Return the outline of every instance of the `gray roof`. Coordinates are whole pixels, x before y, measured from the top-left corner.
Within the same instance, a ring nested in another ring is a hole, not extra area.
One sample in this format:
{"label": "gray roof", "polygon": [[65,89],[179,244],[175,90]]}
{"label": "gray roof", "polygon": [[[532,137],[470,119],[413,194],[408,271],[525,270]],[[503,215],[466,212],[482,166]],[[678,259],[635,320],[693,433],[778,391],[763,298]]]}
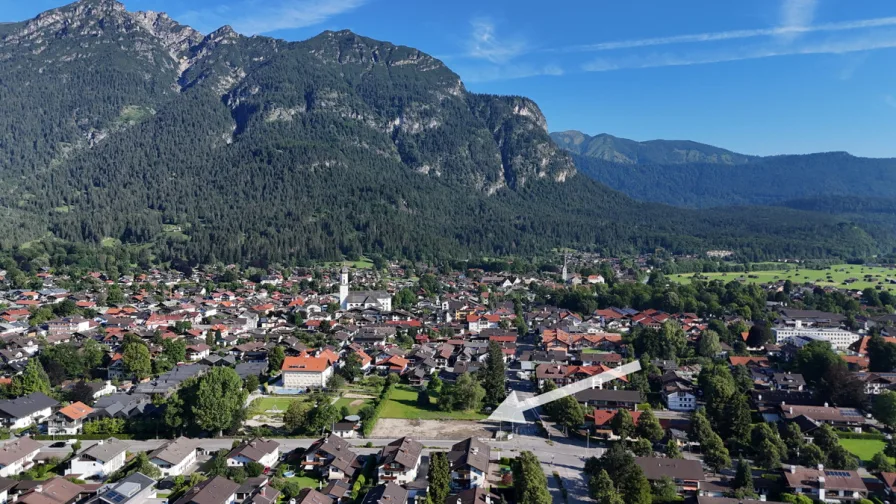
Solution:
{"label": "gray roof", "polygon": [[362,502],[362,504],[405,504],[408,500],[408,490],[391,482],[386,484],[375,487],[369,491]]}
{"label": "gray roof", "polygon": [[40,392],[35,392],[29,395],[9,400],[0,401],[0,413],[11,418],[22,418],[30,415],[47,408],[56,407],[59,403],[55,400]]}
{"label": "gray roof", "polygon": [[127,445],[115,438],[110,438],[94,445],[81,453],[82,456],[88,456],[100,461],[106,462],[114,458],[127,450]]}
{"label": "gray roof", "polygon": [[0,467],[7,466],[23,458],[27,455],[41,449],[42,445],[31,438],[26,436],[5,444],[0,449]]}
{"label": "gray roof", "polygon": [[702,467],[700,462],[695,460],[673,459],[667,458],[645,457],[635,457],[635,461],[642,470],[646,478],[653,481],[659,480],[666,476],[676,480],[700,481],[705,479]]}
{"label": "gray roof", "polygon": [[579,401],[606,401],[615,402],[638,403],[643,401],[640,391],[634,390],[593,389],[586,389],[573,395]]}
{"label": "gray roof", "polygon": [[192,452],[196,450],[196,443],[191,439],[185,437],[181,437],[173,441],[168,442],[163,445],[149,454],[149,460],[156,458],[175,465],[181,462]]}
{"label": "gray roof", "polygon": [[478,439],[471,437],[452,446],[447,455],[450,465],[453,470],[469,466],[477,469],[487,474],[489,464],[490,454],[490,450],[489,446]]}
{"label": "gray roof", "polygon": [[416,467],[423,449],[422,444],[408,437],[404,437],[391,442],[382,449],[381,456],[380,465],[386,464],[397,463],[407,468],[411,468]]}
{"label": "gray roof", "polygon": [[221,476],[217,476],[209,480],[203,481],[188,491],[182,498],[177,501],[177,504],[221,504],[229,501],[229,497],[236,493],[240,485],[228,479]]}
{"label": "gray roof", "polygon": [[155,485],[156,481],[141,473],[135,472],[120,481],[108,491],[99,497],[99,502],[114,504],[124,504],[132,501],[136,503],[140,493],[147,488]]}

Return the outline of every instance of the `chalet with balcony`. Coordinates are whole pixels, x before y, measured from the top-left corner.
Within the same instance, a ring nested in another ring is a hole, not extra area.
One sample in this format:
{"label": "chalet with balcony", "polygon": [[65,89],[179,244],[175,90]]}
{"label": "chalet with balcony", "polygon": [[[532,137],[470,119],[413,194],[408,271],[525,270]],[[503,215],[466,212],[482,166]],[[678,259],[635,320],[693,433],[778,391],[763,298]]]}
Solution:
{"label": "chalet with balcony", "polygon": [[490,456],[490,447],[476,438],[471,437],[452,446],[447,455],[451,472],[451,487],[456,490],[464,490],[486,486]]}
{"label": "chalet with balcony", "polygon": [[408,437],[403,437],[392,442],[385,446],[380,453],[378,465],[378,482],[391,482],[401,485],[407,484],[417,479],[417,472],[420,466],[423,448],[422,444]]}
{"label": "chalet with balcony", "polygon": [[60,409],[47,420],[47,433],[51,435],[66,435],[81,434],[83,427],[83,423],[86,417],[93,412],[93,408],[79,401],[71,404]]}

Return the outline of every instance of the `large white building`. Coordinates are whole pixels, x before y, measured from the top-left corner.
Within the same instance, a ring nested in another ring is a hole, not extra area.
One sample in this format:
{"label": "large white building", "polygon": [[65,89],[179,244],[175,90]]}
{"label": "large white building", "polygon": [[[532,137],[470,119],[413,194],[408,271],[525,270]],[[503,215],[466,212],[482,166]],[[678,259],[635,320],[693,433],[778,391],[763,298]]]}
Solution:
{"label": "large white building", "polygon": [[197,457],[197,449],[196,444],[192,439],[181,437],[173,441],[168,442],[149,454],[150,462],[158,467],[164,477],[171,476],[175,476],[187,474],[192,465],[196,463]]}
{"label": "large white building", "polygon": [[343,268],[340,277],[340,285],[339,296],[341,308],[346,310],[357,308],[365,309],[370,308],[376,308],[384,312],[392,311],[392,297],[388,292],[382,291],[361,291],[349,292],[348,268]]}
{"label": "large white building", "polygon": [[101,440],[96,444],[81,453],[72,459],[70,469],[66,474],[79,475],[80,480],[94,477],[105,478],[125,466],[127,445],[113,438],[105,441]]}
{"label": "large white building", "polygon": [[845,350],[851,345],[860,339],[860,335],[843,329],[837,328],[803,327],[801,321],[797,320],[794,327],[780,327],[772,329],[777,344],[784,344],[797,337],[806,337],[829,342],[832,348],[836,350]]}
{"label": "large white building", "polygon": [[301,390],[315,388],[324,388],[333,374],[334,370],[329,360],[323,357],[286,357],[281,368],[283,387],[287,389]]}

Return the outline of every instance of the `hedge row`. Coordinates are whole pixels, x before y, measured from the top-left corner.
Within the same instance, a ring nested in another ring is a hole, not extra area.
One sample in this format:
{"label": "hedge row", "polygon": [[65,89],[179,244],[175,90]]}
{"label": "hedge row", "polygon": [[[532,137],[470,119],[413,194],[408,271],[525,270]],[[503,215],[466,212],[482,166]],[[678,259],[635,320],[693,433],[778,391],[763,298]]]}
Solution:
{"label": "hedge row", "polygon": [[394,387],[395,386],[387,383],[381,392],[379,398],[374,401],[373,410],[371,416],[363,421],[361,429],[361,434],[365,437],[369,436],[375,426],[382,409],[385,402],[391,398],[392,392]]}
{"label": "hedge row", "polygon": [[66,440],[72,439],[73,440],[105,440],[111,437],[123,440],[128,440],[135,439],[135,436],[131,434],[119,433],[114,434],[86,434],[64,435],[35,435],[31,437],[34,439],[43,441]]}
{"label": "hedge row", "polygon": [[865,439],[885,441],[887,440],[884,434],[873,432],[864,432],[860,433],[852,432],[838,431],[837,436],[842,439]]}

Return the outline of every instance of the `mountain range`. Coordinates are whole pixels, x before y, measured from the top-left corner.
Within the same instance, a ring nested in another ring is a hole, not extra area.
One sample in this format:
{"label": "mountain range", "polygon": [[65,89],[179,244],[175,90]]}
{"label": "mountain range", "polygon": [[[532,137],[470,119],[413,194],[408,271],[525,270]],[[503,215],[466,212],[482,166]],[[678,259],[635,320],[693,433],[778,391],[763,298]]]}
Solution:
{"label": "mountain range", "polygon": [[[13,247],[41,238],[109,245],[123,243],[164,260],[183,258],[195,263],[220,261],[265,264],[310,259],[334,259],[373,253],[417,259],[540,254],[562,245],[612,254],[665,248],[674,252],[698,252],[711,248],[736,249],[749,258],[871,254],[892,244],[876,223],[856,224],[849,219],[823,212],[767,208],[683,209],[638,201],[581,175],[580,171],[599,179],[599,168],[575,163],[590,159],[559,148],[548,134],[547,123],[538,106],[526,97],[473,94],[444,63],[417,49],[367,38],[348,31],[327,31],[306,41],[290,42],[261,36],[245,37],[226,26],[205,35],[158,12],[130,12],[115,0],[82,0],[22,22],[0,25],[0,211],[0,246]],[[646,159],[716,159],[737,166],[744,156],[683,144],[681,154],[632,154],[640,149],[627,146],[629,168]]]}
{"label": "mountain range", "polygon": [[659,140],[640,142],[605,135],[589,136],[575,130],[550,134],[557,144],[570,152],[578,169],[591,178],[638,199],[687,207],[702,208],[736,205],[774,205],[830,213],[846,213],[861,217],[867,213],[880,214],[884,207],[896,206],[896,159],[881,159],[856,157],[844,152],[831,152],[802,155],[750,156],[695,142]]}

